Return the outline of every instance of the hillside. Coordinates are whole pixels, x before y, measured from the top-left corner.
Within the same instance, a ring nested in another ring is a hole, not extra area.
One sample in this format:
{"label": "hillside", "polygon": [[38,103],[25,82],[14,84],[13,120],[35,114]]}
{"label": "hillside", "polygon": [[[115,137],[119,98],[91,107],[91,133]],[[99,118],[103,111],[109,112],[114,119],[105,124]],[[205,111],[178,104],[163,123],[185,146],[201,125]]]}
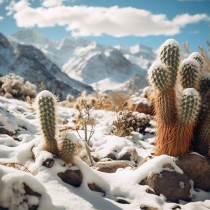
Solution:
{"label": "hillside", "polygon": [[68,76],[86,84],[90,85],[97,91],[103,91],[117,89],[131,78],[137,74],[142,78],[139,87],[142,88],[146,86],[147,82],[145,78],[148,67],[155,58],[155,53],[151,48],[144,46],[122,47],[103,46],[90,41],[79,38],[67,38],[57,41],[53,41],[33,30],[24,30],[16,33],[11,36],[11,39],[24,44],[30,44],[41,50],[50,60],[60,67],[62,71],[68,75]]}
{"label": "hillside", "polygon": [[74,96],[78,96],[82,91],[92,92],[93,91],[91,87],[73,79],[68,76],[64,73],[52,62],[38,49],[31,45],[26,45],[15,43],[9,40],[2,34],[0,34],[0,74],[3,76],[9,73],[14,73],[21,76],[25,79],[35,84],[39,87],[42,86],[47,89],[53,92],[57,95],[59,95],[60,99],[64,99],[67,94],[70,94]]}

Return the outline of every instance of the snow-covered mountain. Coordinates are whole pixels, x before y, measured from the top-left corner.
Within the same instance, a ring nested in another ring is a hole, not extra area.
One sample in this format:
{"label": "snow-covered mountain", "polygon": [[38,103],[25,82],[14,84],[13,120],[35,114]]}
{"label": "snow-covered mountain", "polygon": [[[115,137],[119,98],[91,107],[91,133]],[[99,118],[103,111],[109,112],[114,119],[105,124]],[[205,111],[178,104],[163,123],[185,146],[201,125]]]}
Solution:
{"label": "snow-covered mountain", "polygon": [[[91,87],[73,79],[68,76],[64,73],[48,58],[38,49],[31,45],[25,45],[16,43],[8,40],[4,35],[0,33],[0,73],[2,76],[10,73],[14,73],[21,76],[27,80],[35,84],[39,87],[42,82],[45,88],[53,92],[58,95],[60,99],[64,99],[67,94],[70,94],[76,96],[80,94],[80,92],[86,90],[88,93],[93,91]],[[27,40],[28,36],[25,36]],[[41,39],[39,39],[39,40],[41,44]],[[33,37],[30,38],[33,39]]]}
{"label": "snow-covered mountain", "polygon": [[79,81],[92,86],[96,90],[103,91],[111,89],[118,88],[130,79],[137,74],[142,78],[138,87],[142,88],[147,85],[146,77],[146,71],[156,56],[154,52],[151,48],[144,46],[122,47],[116,46],[118,47],[103,46],[95,43],[95,42],[86,40],[79,38],[65,38],[59,41],[53,41],[31,29],[17,32],[10,37],[11,39],[24,44],[29,44],[34,46],[41,50],[48,58],[62,69],[62,71],[71,77]]}

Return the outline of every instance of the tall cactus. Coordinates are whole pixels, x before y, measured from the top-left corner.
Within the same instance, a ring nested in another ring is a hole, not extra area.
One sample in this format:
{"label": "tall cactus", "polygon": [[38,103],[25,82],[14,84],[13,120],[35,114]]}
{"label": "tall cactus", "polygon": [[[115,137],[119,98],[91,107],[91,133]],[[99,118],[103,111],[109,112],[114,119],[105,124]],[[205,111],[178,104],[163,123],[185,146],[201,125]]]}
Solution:
{"label": "tall cactus", "polygon": [[166,65],[160,62],[155,62],[150,68],[148,72],[148,76],[149,82],[154,90],[153,97],[154,104],[155,108],[155,112],[157,117],[157,121],[156,142],[156,155],[166,154],[170,154],[171,153],[171,149],[173,145],[174,140],[170,139],[175,137],[176,136],[172,134],[174,130],[174,126],[176,121],[176,110],[175,91],[173,87],[173,82],[172,73],[166,66]]}
{"label": "tall cactus", "polygon": [[39,124],[40,130],[43,136],[44,142],[43,147],[44,145],[44,149],[54,154],[57,154],[58,152],[58,148],[57,143],[55,138],[56,132],[56,109],[55,111],[56,100],[55,96],[50,92],[46,90],[44,90],[39,93],[36,98],[37,110],[39,118]]}
{"label": "tall cactus", "polygon": [[[193,132],[197,118],[200,106],[200,97],[198,93],[194,88],[198,88],[200,83],[201,71],[201,66],[196,59],[199,57],[196,53],[192,57],[184,60],[180,66],[180,49],[178,43],[174,40],[169,39],[160,47],[159,54],[159,58],[161,62],[155,62],[150,68],[148,72],[148,78],[153,90],[153,96],[157,121],[156,140],[156,149],[155,154],[158,155],[164,154],[176,156],[190,152],[191,146],[191,142],[193,138]],[[179,75],[178,80],[181,84],[183,90],[181,96],[177,97],[175,89],[177,74]]]}

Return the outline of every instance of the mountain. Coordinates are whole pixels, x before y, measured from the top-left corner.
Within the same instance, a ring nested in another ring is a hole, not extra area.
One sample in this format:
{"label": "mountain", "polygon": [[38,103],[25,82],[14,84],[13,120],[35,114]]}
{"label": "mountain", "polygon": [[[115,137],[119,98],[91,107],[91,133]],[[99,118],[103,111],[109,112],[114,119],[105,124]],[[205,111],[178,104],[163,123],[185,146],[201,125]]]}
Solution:
{"label": "mountain", "polygon": [[30,44],[41,50],[41,51],[65,73],[70,77],[84,83],[92,86],[95,90],[99,91],[112,90],[125,83],[135,75],[140,75],[142,79],[139,86],[142,88],[146,86],[147,82],[145,78],[148,68],[155,58],[154,50],[146,46],[140,45],[129,47],[119,47],[103,46],[95,43],[95,42],[86,40],[81,38],[74,38],[70,37],[57,41],[53,41],[33,30],[27,29],[14,34],[9,38],[23,44]]}
{"label": "mountain", "polygon": [[[44,53],[40,50],[31,45],[25,45],[13,42],[8,40],[4,35],[0,33],[0,73],[2,76],[10,73],[14,73],[21,76],[25,79],[37,85],[38,89],[42,83],[45,88],[58,95],[60,99],[64,99],[67,94],[70,94],[74,96],[78,96],[82,91],[92,92],[94,90],[89,86],[84,84],[71,78],[61,71],[58,66],[53,63],[50,59],[46,57]],[[29,36],[25,36],[26,38]]]}

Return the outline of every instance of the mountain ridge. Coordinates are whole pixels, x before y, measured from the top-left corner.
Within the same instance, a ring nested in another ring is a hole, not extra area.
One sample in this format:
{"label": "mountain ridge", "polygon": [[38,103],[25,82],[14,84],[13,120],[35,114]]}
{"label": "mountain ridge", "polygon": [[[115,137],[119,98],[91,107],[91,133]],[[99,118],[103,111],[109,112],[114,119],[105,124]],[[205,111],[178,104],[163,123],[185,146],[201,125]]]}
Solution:
{"label": "mountain ridge", "polygon": [[[153,49],[143,45],[137,45],[130,47],[119,47],[104,46],[92,41],[90,41],[80,38],[71,38],[73,37],[64,38],[58,41],[47,40],[45,36],[40,36],[38,32],[34,32],[30,28],[25,31],[20,31],[12,35],[11,39],[27,44],[28,42],[38,48],[68,76],[93,87],[97,91],[104,91],[117,88],[137,74],[142,77],[139,87],[142,88],[147,86],[146,76],[148,67],[149,67],[155,58],[155,53]],[[32,35],[30,40],[27,35],[26,37],[27,32]],[[105,84],[105,81],[110,81],[110,83]]]}
{"label": "mountain ridge", "polygon": [[1,61],[0,64],[0,71],[1,77],[9,73],[14,73],[35,84],[39,87],[41,82],[44,84],[45,88],[58,95],[60,99],[64,99],[68,93],[69,94],[74,96],[78,96],[83,91],[89,92],[89,93],[93,92],[93,88],[89,86],[73,79],[68,76],[63,72],[59,68],[59,67],[49,60],[42,51],[35,47],[31,45],[25,45],[17,43],[10,41],[0,32],[0,57]]}

